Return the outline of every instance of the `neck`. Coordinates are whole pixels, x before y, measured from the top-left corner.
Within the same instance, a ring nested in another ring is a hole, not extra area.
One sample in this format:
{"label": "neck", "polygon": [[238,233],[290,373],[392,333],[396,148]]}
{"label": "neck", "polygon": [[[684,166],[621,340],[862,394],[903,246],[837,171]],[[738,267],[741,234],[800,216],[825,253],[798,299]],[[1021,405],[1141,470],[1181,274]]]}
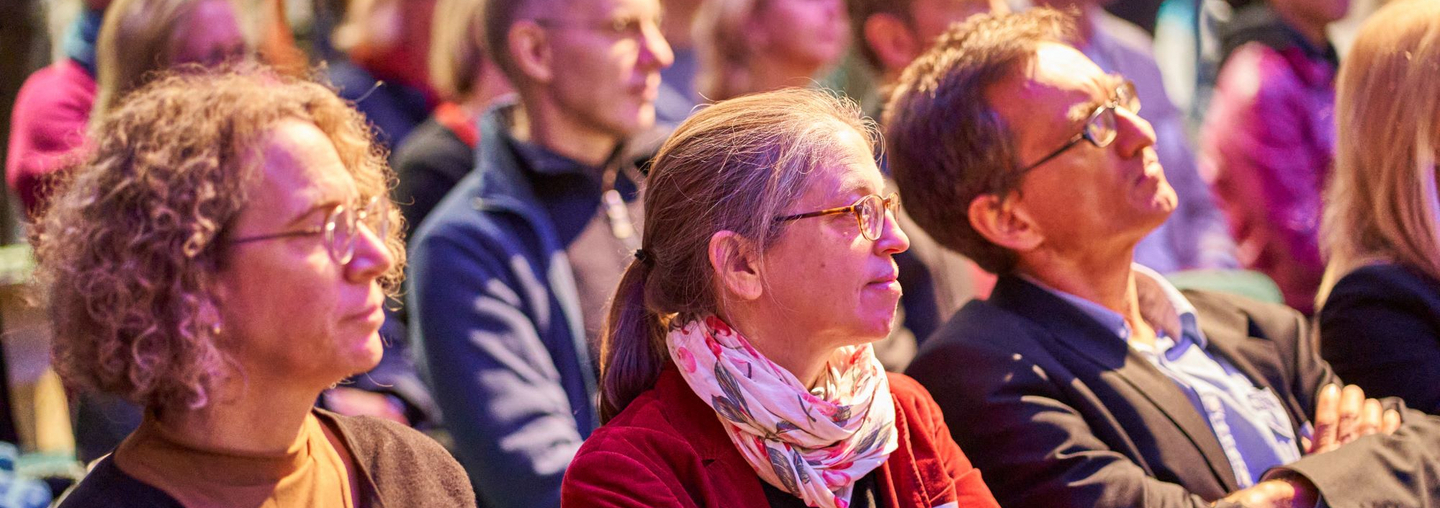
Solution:
{"label": "neck", "polygon": [[476,79],[474,89],[458,103],[462,108],[474,118],[478,118],[490,104],[498,98],[512,92],[504,78],[496,69],[487,68]]}
{"label": "neck", "polygon": [[524,107],[517,109],[516,124],[526,126],[522,129],[517,129],[512,133],[516,139],[532,143],[591,167],[601,167],[622,139],[586,125],[583,121],[563,114],[552,101],[524,101]]}
{"label": "neck", "polygon": [[700,1],[684,0],[668,1],[663,3],[664,13],[660,28],[662,34],[668,43],[676,50],[692,47],[693,43],[692,27],[694,19],[700,5]]}
{"label": "neck", "polygon": [[1064,256],[1051,252],[1036,252],[1021,260],[1018,271],[1049,287],[1087,300],[1119,314],[1124,318],[1132,331],[1131,340],[1153,344],[1155,337],[1153,329],[1143,318],[1141,314],[1135,277],[1132,267],[1134,244],[1122,252],[1090,253],[1083,255]]}
{"label": "neck", "polygon": [[1304,18],[1278,4],[1272,3],[1275,13],[1287,25],[1296,31],[1312,46],[1323,48],[1328,42],[1326,31],[1327,23],[1317,23]]}
{"label": "neck", "polygon": [[741,93],[754,93],[770,91],[793,86],[804,87],[809,86],[814,75],[819,72],[820,66],[812,64],[759,56],[753,60],[748,70],[751,78],[750,89]]}
{"label": "neck", "polygon": [[209,404],[199,409],[173,408],[160,411],[157,416],[157,422],[186,443],[202,448],[261,454],[283,454],[295,440],[322,389],[303,389],[281,383],[267,383],[257,378],[250,378],[248,386],[240,377],[233,377],[234,381],[227,386],[216,390]]}
{"label": "neck", "polygon": [[836,341],[806,333],[803,326],[795,326],[794,320],[788,320],[781,316],[775,316],[764,309],[735,309],[722,319],[750,342],[759,353],[792,374],[807,389],[815,386],[830,356],[834,353]]}
{"label": "neck", "polygon": [[1134,293],[1134,280],[1132,275],[1133,243],[1129,249],[1117,252],[1059,252],[1048,250],[1040,250],[1023,254],[1016,270],[1050,287],[1080,297],[1122,314],[1127,314],[1130,298]]}

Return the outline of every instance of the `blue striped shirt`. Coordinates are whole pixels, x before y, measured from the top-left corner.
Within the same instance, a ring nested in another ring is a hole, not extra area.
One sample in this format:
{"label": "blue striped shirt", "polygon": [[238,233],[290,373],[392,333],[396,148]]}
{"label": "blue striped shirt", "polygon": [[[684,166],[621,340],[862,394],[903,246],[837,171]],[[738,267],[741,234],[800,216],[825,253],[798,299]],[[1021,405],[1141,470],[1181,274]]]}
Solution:
{"label": "blue striped shirt", "polygon": [[1208,341],[1200,329],[1194,308],[1177,289],[1157,273],[1136,263],[1134,269],[1142,317],[1156,329],[1157,339],[1153,347],[1130,341],[1132,330],[1122,315],[1095,303],[1030,280],[1076,307],[1126,342],[1178,386],[1209,425],[1224,451],[1241,488],[1253,486],[1268,469],[1298,460],[1301,456],[1300,443],[1292,428],[1289,418],[1276,394],[1267,387],[1257,385],[1222,356],[1208,349]]}

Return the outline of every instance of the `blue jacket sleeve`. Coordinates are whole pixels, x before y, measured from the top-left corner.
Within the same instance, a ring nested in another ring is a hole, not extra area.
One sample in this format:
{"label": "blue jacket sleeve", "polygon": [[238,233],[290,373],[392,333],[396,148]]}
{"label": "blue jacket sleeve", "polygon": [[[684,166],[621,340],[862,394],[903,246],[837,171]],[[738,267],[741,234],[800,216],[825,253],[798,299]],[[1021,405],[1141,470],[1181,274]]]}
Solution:
{"label": "blue jacket sleeve", "polygon": [[555,363],[540,333],[550,311],[543,275],[534,273],[518,256],[509,255],[499,245],[488,245],[479,231],[468,231],[469,223],[445,223],[431,231],[423,231],[412,246],[410,299],[413,337],[420,354],[421,366],[455,442],[456,450],[484,506],[503,508],[559,508],[562,476],[583,440]]}

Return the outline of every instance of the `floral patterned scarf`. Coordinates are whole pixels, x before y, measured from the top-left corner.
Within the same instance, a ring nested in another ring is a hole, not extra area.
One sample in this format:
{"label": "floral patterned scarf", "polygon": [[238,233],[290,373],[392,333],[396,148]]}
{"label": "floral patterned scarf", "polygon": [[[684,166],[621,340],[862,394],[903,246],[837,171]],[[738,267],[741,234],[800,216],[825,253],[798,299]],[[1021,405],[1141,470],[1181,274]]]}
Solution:
{"label": "floral patterned scarf", "polygon": [[813,394],[791,373],[762,356],[745,338],[714,315],[672,327],[666,339],[671,356],[690,388],[716,411],[730,439],[758,475],[765,481],[802,499],[809,506],[823,508],[848,508],[855,481],[880,466],[899,445],[895,427],[895,407],[884,372],[870,345],[841,347],[831,357]]}

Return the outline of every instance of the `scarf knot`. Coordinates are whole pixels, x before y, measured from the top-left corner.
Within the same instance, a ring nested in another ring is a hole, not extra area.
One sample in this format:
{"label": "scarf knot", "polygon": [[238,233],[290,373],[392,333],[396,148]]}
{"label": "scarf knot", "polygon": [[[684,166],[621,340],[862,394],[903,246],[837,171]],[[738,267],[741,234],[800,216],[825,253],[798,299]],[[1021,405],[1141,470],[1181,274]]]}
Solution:
{"label": "scarf knot", "polygon": [[665,340],[672,358],[691,389],[715,411],[732,443],[762,480],[803,500],[809,506],[821,508],[848,508],[855,481],[880,466],[899,445],[895,427],[895,407],[884,371],[869,345],[839,347],[829,358],[814,391],[807,389],[793,374],[759,354],[746,339],[715,315],[672,326]]}

